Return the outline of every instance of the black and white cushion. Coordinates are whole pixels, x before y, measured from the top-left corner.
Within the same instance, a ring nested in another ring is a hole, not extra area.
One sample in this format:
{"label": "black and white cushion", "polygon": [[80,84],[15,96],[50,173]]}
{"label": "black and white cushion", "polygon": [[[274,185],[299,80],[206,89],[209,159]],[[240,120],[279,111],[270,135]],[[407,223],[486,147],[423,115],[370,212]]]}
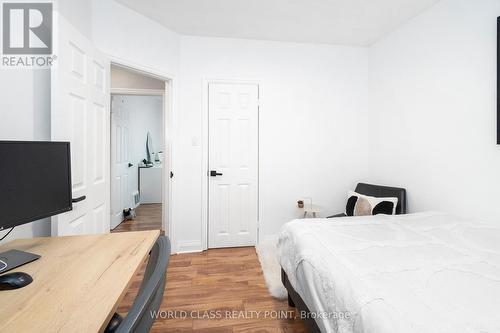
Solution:
{"label": "black and white cushion", "polygon": [[394,197],[383,197],[383,198],[368,196],[357,193],[353,191],[348,191],[348,198],[346,208],[346,216],[362,216],[383,214],[390,215],[395,215],[398,201],[398,198]]}

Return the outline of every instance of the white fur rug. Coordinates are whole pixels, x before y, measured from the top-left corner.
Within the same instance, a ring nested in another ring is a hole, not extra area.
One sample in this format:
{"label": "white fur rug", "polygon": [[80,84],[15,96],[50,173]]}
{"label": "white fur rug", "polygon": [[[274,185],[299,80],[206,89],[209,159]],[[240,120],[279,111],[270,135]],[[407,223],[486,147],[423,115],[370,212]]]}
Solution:
{"label": "white fur rug", "polygon": [[256,250],[263,272],[266,284],[271,295],[276,298],[282,300],[287,299],[287,292],[283,285],[281,281],[281,268],[277,256],[277,240],[265,240],[267,241],[262,241],[257,245],[255,246]]}

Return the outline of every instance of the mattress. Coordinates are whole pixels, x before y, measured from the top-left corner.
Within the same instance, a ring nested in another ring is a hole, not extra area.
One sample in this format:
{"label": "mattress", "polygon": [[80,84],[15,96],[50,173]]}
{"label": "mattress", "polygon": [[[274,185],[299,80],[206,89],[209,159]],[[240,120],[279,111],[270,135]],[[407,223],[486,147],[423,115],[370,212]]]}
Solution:
{"label": "mattress", "polygon": [[438,213],[420,213],[400,216],[387,216],[355,217],[331,219],[303,219],[290,222],[282,228],[278,245],[279,262],[287,274],[291,284],[306,303],[322,332],[393,333],[434,332],[439,333],[500,332],[500,226]]}

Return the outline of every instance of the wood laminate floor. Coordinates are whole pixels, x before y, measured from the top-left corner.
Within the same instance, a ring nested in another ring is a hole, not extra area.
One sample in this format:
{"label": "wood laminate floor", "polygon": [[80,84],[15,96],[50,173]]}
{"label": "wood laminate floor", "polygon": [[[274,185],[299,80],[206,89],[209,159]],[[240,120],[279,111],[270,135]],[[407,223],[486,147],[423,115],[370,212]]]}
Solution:
{"label": "wood laminate floor", "polygon": [[[164,318],[158,318],[154,324],[151,332],[196,332],[200,333],[273,332],[306,332],[303,322],[296,317],[295,310],[287,306],[287,301],[279,301],[270,296],[266,287],[261,268],[254,248],[213,249],[201,253],[172,255],[167,273],[167,284],[161,309]],[[122,314],[126,313],[134,300],[142,279],[144,266],[134,279],[131,286],[118,310]],[[206,317],[211,315],[221,317],[212,319]]]}
{"label": "wood laminate floor", "polygon": [[[161,310],[161,315],[154,324],[151,332],[191,332],[202,333],[271,332],[306,332],[305,326],[300,319],[295,319],[295,310],[287,306],[287,301],[279,301],[271,297],[266,287],[261,268],[254,247],[248,248],[216,249],[200,253],[172,255],[167,273],[167,283]],[[140,205],[136,211],[138,216],[133,220],[123,222],[112,232],[119,232],[161,229],[161,204]],[[145,265],[144,263],[134,278],[128,291],[117,311],[124,316],[136,297],[144,273]],[[205,316],[219,317],[211,320]]]}
{"label": "wood laminate floor", "polygon": [[145,204],[137,207],[136,212],[137,215],[135,219],[122,222],[122,223],[112,230],[112,232],[141,231],[150,230],[161,230],[162,226],[162,204]]}

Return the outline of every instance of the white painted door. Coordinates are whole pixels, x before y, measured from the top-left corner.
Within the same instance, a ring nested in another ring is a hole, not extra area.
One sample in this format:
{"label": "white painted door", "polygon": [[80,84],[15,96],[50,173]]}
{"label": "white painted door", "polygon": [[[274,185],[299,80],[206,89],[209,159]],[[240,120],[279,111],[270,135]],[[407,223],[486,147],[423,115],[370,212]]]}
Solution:
{"label": "white painted door", "polygon": [[109,232],[110,201],[109,138],[110,121],[109,104],[109,63],[106,58],[99,54],[88,39],[80,33],[60,15],[55,14],[57,32],[54,36],[57,61],[52,70],[52,95],[51,132],[53,141],[71,141],[72,188],[73,199],[86,195],[86,199],[73,205],[73,210],[52,218],[52,236],[92,234]]}
{"label": "white painted door", "polygon": [[113,96],[111,102],[111,229],[116,228],[123,220],[123,210],[129,208],[133,207],[132,202],[132,194],[130,188],[131,174],[133,165],[130,161],[130,140],[129,135],[130,131],[128,110],[124,107],[124,99],[120,96]]}
{"label": "white painted door", "polygon": [[258,148],[259,86],[254,84],[229,84],[211,83],[209,87],[209,212],[209,248],[248,246],[255,245],[257,236],[258,222]]}

